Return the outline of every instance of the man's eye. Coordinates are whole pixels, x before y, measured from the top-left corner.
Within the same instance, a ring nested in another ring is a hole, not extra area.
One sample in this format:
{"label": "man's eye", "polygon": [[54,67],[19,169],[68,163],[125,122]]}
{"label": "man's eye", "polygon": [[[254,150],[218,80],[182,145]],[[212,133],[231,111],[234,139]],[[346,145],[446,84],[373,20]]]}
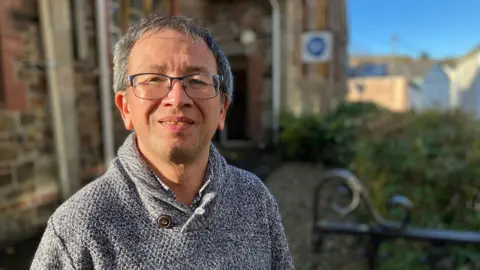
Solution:
{"label": "man's eye", "polygon": [[203,85],[208,85],[208,83],[204,81],[197,79],[192,79],[191,78],[190,83],[194,84]]}
{"label": "man's eye", "polygon": [[158,77],[151,77],[153,78],[149,78],[146,82],[150,83],[161,82],[167,81],[166,80],[166,78]]}

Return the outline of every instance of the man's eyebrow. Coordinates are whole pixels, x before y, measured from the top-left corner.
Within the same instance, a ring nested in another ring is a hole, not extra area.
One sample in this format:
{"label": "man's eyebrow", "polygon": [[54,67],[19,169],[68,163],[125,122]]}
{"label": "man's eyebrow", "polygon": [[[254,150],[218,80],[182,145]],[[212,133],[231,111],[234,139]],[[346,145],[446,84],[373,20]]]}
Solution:
{"label": "man's eyebrow", "polygon": [[166,66],[164,65],[153,64],[148,66],[149,70],[152,70],[156,72],[161,73],[166,71]]}
{"label": "man's eyebrow", "polygon": [[206,67],[200,66],[187,66],[186,68],[186,72],[189,73],[198,73],[196,72],[203,73],[208,73],[208,71]]}
{"label": "man's eyebrow", "polygon": [[[187,74],[196,73],[209,73],[208,69],[206,67],[202,66],[187,66],[181,69]],[[168,70],[166,65],[153,64],[148,66],[148,70],[151,72],[161,73],[163,74]]]}

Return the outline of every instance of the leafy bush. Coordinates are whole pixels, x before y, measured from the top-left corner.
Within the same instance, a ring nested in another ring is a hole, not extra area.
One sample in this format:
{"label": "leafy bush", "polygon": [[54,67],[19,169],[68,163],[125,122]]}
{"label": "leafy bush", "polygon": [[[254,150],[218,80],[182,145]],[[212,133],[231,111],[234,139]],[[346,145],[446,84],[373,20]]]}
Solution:
{"label": "leafy bush", "polygon": [[[386,137],[370,135],[365,137],[359,142],[355,158],[350,167],[357,176],[364,181],[369,191],[375,206],[387,217],[386,203],[389,198],[397,194],[406,195],[414,204],[412,216],[412,224],[420,227],[454,229],[478,231],[480,227],[480,213],[476,199],[480,192],[480,130],[476,121],[469,116],[460,112],[451,113],[430,111],[420,114],[404,114],[405,124],[402,129],[390,134]],[[412,252],[413,243],[407,243],[403,245],[385,245],[384,249],[396,255],[384,262],[390,269],[418,269],[418,258],[422,255],[418,252]],[[474,262],[480,261],[480,249],[456,247],[450,252],[460,260]],[[410,249],[409,253],[397,252],[401,247]],[[400,261],[404,262],[398,265]]]}
{"label": "leafy bush", "polygon": [[282,131],[280,137],[282,151],[285,159],[315,162],[321,162],[325,165],[331,167],[345,167],[350,164],[354,156],[357,133],[361,127],[378,113],[385,110],[372,103],[362,103],[343,103],[338,106],[335,112],[323,118],[318,115],[305,115],[297,117],[290,115],[282,115],[280,124]]}
{"label": "leafy bush", "polygon": [[[405,114],[406,124],[402,130],[391,134],[386,138],[371,136],[364,137],[358,144],[355,159],[349,166],[360,178],[365,180],[369,186],[378,208],[383,208],[387,200],[395,194],[403,194],[418,204],[412,220],[418,225],[429,227],[480,228],[480,220],[469,206],[476,198],[480,184],[480,130],[473,119],[461,113],[454,113],[429,112],[415,115]],[[380,178],[385,178],[389,181],[376,181]]]}
{"label": "leafy bush", "polygon": [[282,148],[282,153],[285,159],[305,161],[320,161],[320,152],[313,149],[321,149],[323,142],[323,133],[322,129],[323,121],[320,117],[313,115],[305,115],[301,117],[296,117],[289,115],[282,116],[280,124],[282,131],[280,135],[280,139]]}
{"label": "leafy bush", "polygon": [[[393,196],[399,194],[407,196],[414,204],[412,219],[412,225],[431,228],[459,229],[477,231],[480,226],[480,202],[476,200],[480,193],[480,124],[470,116],[461,112],[449,112],[429,111],[421,113],[393,113],[370,104],[357,104],[342,104],[334,113],[323,118],[316,116],[293,118],[286,122],[281,139],[287,157],[320,162],[328,165],[349,168],[363,181],[369,191],[375,206],[384,216],[389,217],[386,211],[386,202]],[[420,244],[398,241],[396,243],[383,245],[383,249],[392,255],[382,262],[385,269],[425,269],[418,261],[423,256]],[[459,258],[459,263],[480,261],[480,249],[457,247],[450,251]]]}

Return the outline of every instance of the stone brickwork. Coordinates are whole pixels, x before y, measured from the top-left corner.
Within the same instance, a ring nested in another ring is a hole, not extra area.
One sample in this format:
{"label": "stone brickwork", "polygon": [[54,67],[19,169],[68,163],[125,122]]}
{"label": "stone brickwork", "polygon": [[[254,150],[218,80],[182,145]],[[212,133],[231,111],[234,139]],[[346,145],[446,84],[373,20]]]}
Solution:
{"label": "stone brickwork", "polygon": [[[295,1],[284,1],[283,9],[282,38],[282,55],[286,55],[282,59],[282,110],[297,115],[315,113],[324,113],[333,108],[340,100],[344,99],[347,92],[346,82],[347,48],[348,24],[347,26],[345,0],[316,0],[312,1],[298,1],[304,4],[300,4]],[[302,58],[302,33],[306,31],[316,31],[330,29],[333,39],[332,60],[326,64],[304,64]],[[319,26],[317,20],[322,17],[326,18],[323,26]],[[327,7],[322,10],[318,6]],[[308,2],[311,6],[303,5]]]}
{"label": "stone brickwork", "polygon": [[[25,101],[15,101],[16,104],[26,104],[23,108],[15,110],[0,110],[0,243],[6,242],[27,236],[36,228],[44,224],[56,206],[58,190],[52,131],[49,118],[47,88],[46,90],[44,65],[41,51],[40,32],[36,6],[30,1],[23,1],[22,5],[10,6],[6,12],[9,27],[8,32],[16,34],[6,37],[17,41],[21,48],[16,56],[9,65],[12,69],[10,74],[16,83],[2,86],[14,88],[4,89],[11,93],[18,90],[24,90]],[[22,85],[21,89],[16,89],[15,85]]]}
{"label": "stone brickwork", "polygon": [[2,96],[0,99],[1,102],[0,107],[12,110],[21,111],[25,111],[27,106],[26,90],[24,84],[17,78],[16,73],[18,70],[18,65],[16,65],[16,59],[23,53],[23,46],[19,34],[15,29],[15,22],[17,21],[12,19],[15,11],[19,9],[22,1],[0,1],[0,61],[1,68],[0,87],[1,87],[0,94]]}
{"label": "stone brickwork", "polygon": [[[17,33],[12,38],[22,46],[16,58],[12,58],[15,80],[24,87],[26,97],[24,110],[0,110],[0,245],[27,237],[37,229],[42,227],[59,203],[60,184],[58,180],[53,131],[46,78],[38,10],[35,1],[10,1],[23,3],[14,9],[10,8],[7,12],[11,33]],[[79,162],[82,184],[88,183],[102,172],[103,167],[99,85],[98,78],[93,1],[86,1],[85,7],[86,19],[86,29],[88,40],[88,54],[86,59],[81,60],[76,58],[75,66],[76,110],[78,119],[79,145]]]}
{"label": "stone brickwork", "polygon": [[101,99],[99,81],[98,58],[95,23],[95,18],[94,1],[86,1],[84,5],[85,19],[85,25],[88,47],[86,59],[76,59],[75,66],[75,84],[77,95],[76,100],[77,119],[80,144],[79,152],[80,164],[80,168],[82,184],[86,184],[98,176],[103,170],[102,128],[101,123]]}

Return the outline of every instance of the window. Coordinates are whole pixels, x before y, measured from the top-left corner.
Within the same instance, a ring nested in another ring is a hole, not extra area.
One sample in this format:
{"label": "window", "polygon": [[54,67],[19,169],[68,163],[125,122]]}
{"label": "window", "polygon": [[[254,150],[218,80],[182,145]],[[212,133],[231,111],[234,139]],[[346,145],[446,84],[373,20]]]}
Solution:
{"label": "window", "polygon": [[128,29],[132,25],[138,23],[141,19],[154,12],[154,6],[157,13],[162,8],[158,8],[166,1],[164,0],[110,0],[110,31],[112,47],[118,42],[121,37]]}
{"label": "window", "polygon": [[112,0],[110,3],[110,34],[111,38],[110,38],[112,47],[112,49],[117,42],[118,42],[121,37],[123,33],[121,25],[122,20],[121,19],[121,5],[119,0]]}
{"label": "window", "polygon": [[[4,53],[1,49],[0,52],[0,109],[4,108],[5,103],[5,99],[4,80],[3,60],[4,54],[3,56]],[[1,26],[2,28],[1,21],[0,23],[0,47],[2,46],[3,40],[2,31]]]}

